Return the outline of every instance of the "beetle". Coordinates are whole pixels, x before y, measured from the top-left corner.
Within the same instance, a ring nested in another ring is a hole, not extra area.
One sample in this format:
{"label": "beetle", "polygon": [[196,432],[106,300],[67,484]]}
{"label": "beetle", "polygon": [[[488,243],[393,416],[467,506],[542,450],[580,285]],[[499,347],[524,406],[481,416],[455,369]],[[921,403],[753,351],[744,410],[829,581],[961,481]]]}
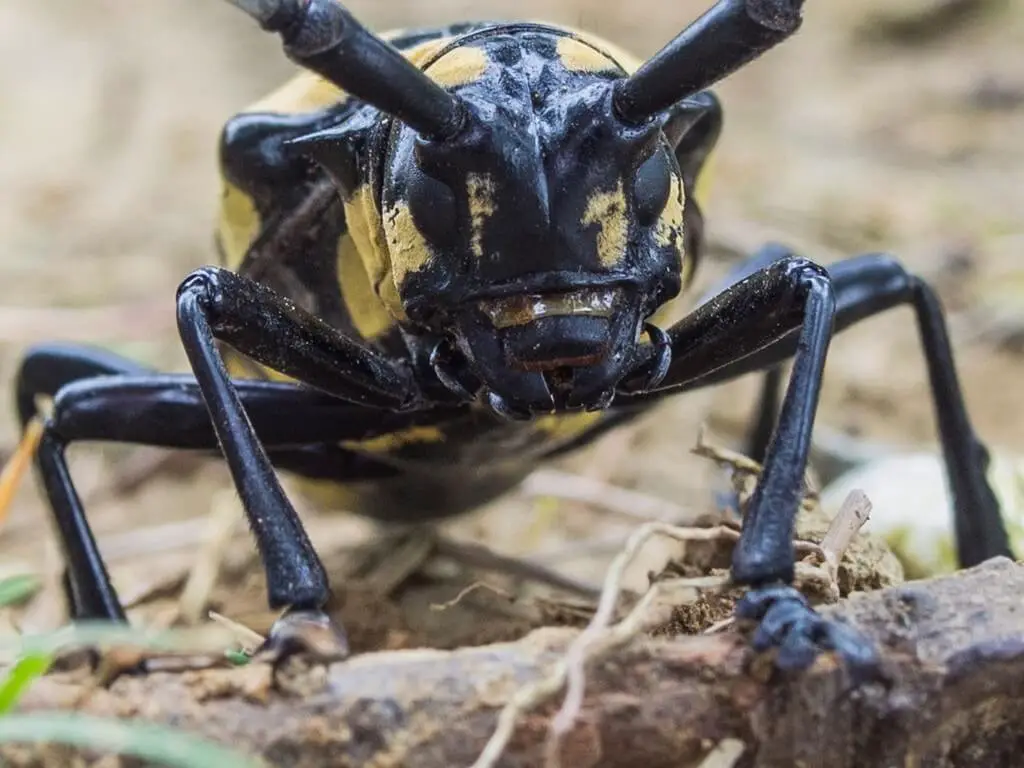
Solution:
{"label": "beetle", "polygon": [[[890,308],[907,304],[916,312],[952,494],[959,561],[964,567],[1011,551],[997,501],[986,478],[988,455],[966,413],[940,303],[932,289],[886,253],[865,254],[824,267],[778,244],[767,245],[678,321],[667,321],[692,281],[704,247],[703,216],[695,190],[722,129],[722,107],[710,86],[792,35],[802,24],[802,0],[721,0],[644,63],[590,34],[548,24],[485,22],[375,36],[335,0],[229,0],[282,40],[286,55],[303,70],[280,90],[226,122],[220,144],[223,191],[216,240],[222,263],[188,274],[177,291],[177,321],[193,375],[163,374],[89,346],[45,345],[29,350],[16,376],[17,407],[22,426],[41,424],[34,455],[67,562],[65,582],[72,619],[126,621],[63,458],[69,442],[95,440],[221,452],[231,472],[266,572],[269,605],[284,612],[269,634],[267,650],[284,653],[302,626],[330,626],[338,653],[347,652],[343,631],[328,620],[329,579],[276,475],[281,470],[343,495],[347,508],[382,521],[421,522],[465,512],[512,488],[540,462],[578,448],[672,395],[759,371],[766,371],[752,449],[765,465],[732,559],[731,577],[748,588],[736,614],[758,622],[754,648],[777,647],[776,667],[799,671],[824,650],[836,650],[853,669],[872,671],[877,653],[853,628],[824,620],[794,588],[794,527],[827,352],[833,333]],[[39,415],[39,397],[54,399],[46,420]]]}

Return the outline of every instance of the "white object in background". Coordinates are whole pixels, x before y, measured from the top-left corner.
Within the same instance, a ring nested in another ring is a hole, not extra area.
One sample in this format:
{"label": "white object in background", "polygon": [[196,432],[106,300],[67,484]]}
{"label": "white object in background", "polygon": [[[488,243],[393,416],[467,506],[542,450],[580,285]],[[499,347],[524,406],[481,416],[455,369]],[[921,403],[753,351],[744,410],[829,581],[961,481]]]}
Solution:
{"label": "white object in background", "polygon": [[[952,505],[948,490],[943,461],[939,456],[925,453],[888,455],[868,462],[844,473],[821,491],[822,508],[834,516],[851,490],[862,489],[873,503],[871,517],[864,529],[884,538],[903,564],[908,578],[921,578],[955,571],[958,567],[952,527]],[[1013,550],[1019,557],[1024,551],[1024,458],[993,453],[989,470],[989,480],[1000,503]]]}

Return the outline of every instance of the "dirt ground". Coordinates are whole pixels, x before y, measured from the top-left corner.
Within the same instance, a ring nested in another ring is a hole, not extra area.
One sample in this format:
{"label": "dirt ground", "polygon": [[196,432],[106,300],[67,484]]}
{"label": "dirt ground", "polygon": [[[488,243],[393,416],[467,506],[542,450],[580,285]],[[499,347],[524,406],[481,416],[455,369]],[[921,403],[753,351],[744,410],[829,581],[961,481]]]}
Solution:
{"label": "dirt ground", "polygon": [[[1021,355],[977,336],[978,310],[1003,306],[1007,272],[1020,268],[1024,217],[1024,6],[1012,0],[865,0],[855,3],[810,1],[800,35],[720,86],[728,123],[719,152],[708,220],[719,261],[708,265],[704,284],[725,268],[725,255],[748,251],[767,238],[782,239],[824,263],[864,250],[889,250],[938,286],[953,314],[965,396],[982,436],[1003,450],[1024,451],[1024,395],[1012,384],[1024,375]],[[62,339],[98,343],[166,369],[184,368],[173,324],[173,295],[178,282],[191,268],[214,261],[210,226],[217,193],[214,159],[215,138],[224,118],[270,89],[291,71],[275,41],[219,0],[39,1],[0,4],[0,276],[0,381],[9,382],[23,349],[37,341]],[[162,476],[137,493],[99,498],[138,453],[73,449],[73,468],[119,585],[132,593],[173,581],[189,563],[215,490],[226,487],[226,474],[215,465],[185,480]],[[912,315],[901,309],[848,332],[832,346],[819,424],[914,446],[934,446],[933,418]],[[697,510],[708,506],[715,477],[707,463],[689,454],[701,423],[710,419],[715,435],[730,440],[750,406],[755,382],[750,379],[670,403],[634,429],[613,436],[568,464],[574,470]],[[577,0],[351,1],[353,11],[376,29],[478,18],[544,17],[596,31],[646,55],[704,8],[705,0],[605,2]],[[626,535],[631,523],[567,503],[555,506],[515,496],[454,529],[496,543],[505,554],[556,558],[577,577],[594,579],[601,561],[566,556],[564,541]],[[52,571],[54,565],[40,495],[26,482],[0,540],[3,572]],[[319,515],[315,528],[333,541],[343,540],[346,522]],[[13,416],[2,411],[0,445],[9,450],[16,439]],[[59,619],[44,610],[31,625],[43,629]]]}

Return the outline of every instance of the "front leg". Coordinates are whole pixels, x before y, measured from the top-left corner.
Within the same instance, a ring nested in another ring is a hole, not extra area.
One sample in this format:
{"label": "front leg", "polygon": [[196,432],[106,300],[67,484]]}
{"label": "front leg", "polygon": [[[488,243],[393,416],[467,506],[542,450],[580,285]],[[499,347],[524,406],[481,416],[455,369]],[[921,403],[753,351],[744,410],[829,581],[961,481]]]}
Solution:
{"label": "front leg", "polygon": [[[790,256],[763,268],[713,298],[668,331],[673,355],[669,378],[677,383],[697,379],[784,338],[796,339],[790,378],[779,411],[777,425],[765,453],[761,478],[749,503],[732,562],[732,579],[753,588],[737,606],[737,616],[760,621],[753,643],[759,651],[773,645],[780,650],[775,662],[780,669],[797,669],[809,666],[820,651],[837,651],[860,679],[871,674],[879,660],[869,642],[849,627],[823,620],[793,586],[795,554],[793,540],[825,361],[834,326],[836,303],[831,280],[825,269],[804,259]],[[635,392],[631,401],[644,396]]]}
{"label": "front leg", "polygon": [[206,267],[191,274],[179,288],[177,305],[179,333],[241,500],[267,575],[269,605],[289,611],[272,632],[271,641],[284,653],[292,646],[294,634],[309,626],[326,626],[328,622],[324,609],[331,597],[327,575],[261,444],[217,348],[216,339],[228,343],[239,352],[297,380],[357,404],[393,411],[408,409],[419,397],[410,374],[375,352],[355,342],[262,285],[225,270]]}

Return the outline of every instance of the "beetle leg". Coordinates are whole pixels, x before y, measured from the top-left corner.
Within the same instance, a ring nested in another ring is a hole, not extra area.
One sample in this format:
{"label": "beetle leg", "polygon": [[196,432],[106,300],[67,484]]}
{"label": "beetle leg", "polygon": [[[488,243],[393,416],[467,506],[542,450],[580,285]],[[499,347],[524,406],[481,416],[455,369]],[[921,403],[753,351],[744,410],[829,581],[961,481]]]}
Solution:
{"label": "beetle leg", "polygon": [[[147,371],[144,366],[104,350],[79,345],[47,344],[31,348],[24,356],[16,376],[15,390],[16,406],[21,427],[26,438],[40,419],[37,400],[42,397],[51,398],[66,384],[77,379],[123,374],[141,374]],[[91,531],[83,516],[75,514],[81,506],[63,504],[54,508],[55,519],[64,550],[66,566],[63,582],[71,616],[77,618],[107,618],[113,620],[124,620],[123,610],[111,585]],[[63,458],[63,448],[55,449],[52,438],[44,427],[33,442],[37,466],[48,489],[68,476]],[[9,481],[14,485],[20,478],[10,477]],[[5,497],[4,504],[10,503],[10,497]]]}
{"label": "beetle leg", "polygon": [[[244,355],[311,386],[347,400],[386,411],[404,409],[418,401],[418,392],[409,373],[378,353],[340,334],[337,330],[262,285],[222,269],[206,268],[193,272],[179,287],[177,304],[180,335],[255,538],[266,571],[269,606],[289,610],[275,625],[268,640],[269,648],[287,654],[297,625],[314,626],[327,620],[324,610],[331,596],[327,576],[295,510],[285,494],[225,366],[215,341],[225,342]],[[339,642],[338,653],[346,651]]]}
{"label": "beetle leg", "polygon": [[[932,289],[888,254],[870,253],[841,261],[827,267],[836,296],[835,332],[900,305],[909,305],[915,312],[930,383],[938,427],[953,503],[954,528],[960,565],[968,568],[997,555],[1014,558],[998,501],[987,478],[990,455],[973,428],[963,398],[940,301]],[[699,372],[692,366],[679,367],[682,359],[677,358],[656,396],[713,385],[755,371],[769,369],[792,358],[798,347],[799,337],[782,329],[763,346],[738,345],[730,360],[720,358]],[[681,333],[671,333],[675,350],[684,350],[692,332],[688,329]],[[680,324],[717,322],[708,316],[695,321],[693,316],[708,313],[709,302]],[[629,395],[615,401],[628,406]],[[769,246],[772,252],[779,253],[779,246]],[[724,342],[727,349],[731,339]]]}
{"label": "beetle leg", "polygon": [[765,267],[706,302],[670,330],[674,359],[660,390],[644,393],[625,383],[616,404],[631,408],[654,397],[714,384],[752,372],[772,368],[793,358],[793,370],[765,461],[762,477],[752,498],[733,562],[734,579],[758,586],[737,610],[762,621],[758,644],[780,643],[787,649],[778,662],[794,669],[810,658],[809,647],[838,649],[855,670],[866,670],[869,646],[846,631],[833,630],[808,608],[797,605],[794,592],[778,587],[793,580],[792,536],[828,342],[832,334],[894,306],[909,303],[915,310],[924,348],[954,502],[955,525],[960,563],[966,567],[998,555],[1012,556],[998,502],[986,478],[988,453],[973,431],[963,400],[940,304],[932,289],[886,254],[869,254],[834,264],[826,271],[792,255]]}
{"label": "beetle leg", "polygon": [[[38,468],[49,499],[68,568],[66,582],[72,618],[124,621],[124,614],[108,576],[63,456],[68,443],[85,440],[142,444],[172,448],[217,451],[217,440],[200,390],[192,376],[151,374],[147,375],[101,375],[72,382],[60,388],[37,455]],[[326,477],[329,465],[331,479],[369,479],[388,475],[391,469],[356,454],[346,452],[334,445],[339,440],[365,438],[418,421],[420,414],[385,413],[346,403],[318,392],[288,384],[243,380],[234,382],[254,428],[268,446],[270,457],[283,469]]]}
{"label": "beetle leg", "polygon": [[[107,353],[72,347],[37,350],[24,361],[18,381],[19,399],[33,404],[37,395],[56,395],[52,414],[46,424],[37,461],[68,563],[67,585],[73,618],[124,621],[124,612],[112,586],[63,458],[67,444],[81,440],[110,441],[215,451],[219,443],[199,383],[189,375],[137,373],[141,368]],[[385,477],[394,470],[338,448],[337,441],[363,439],[412,425],[442,422],[451,411],[395,412],[349,403],[306,387],[276,382],[238,380],[229,382],[253,429],[268,446],[267,454],[284,469],[342,480],[361,480]],[[322,574],[320,563],[296,520],[300,533],[283,537],[284,552],[261,546],[266,565],[268,553],[276,557],[267,568],[269,583],[291,575],[280,567],[292,565]],[[288,602],[291,610],[272,633],[269,651],[289,652],[323,618],[318,606],[311,612]],[[313,647],[322,652],[324,633],[319,630]],[[34,411],[24,411],[23,420],[33,419]]]}
{"label": "beetle leg", "polygon": [[825,360],[833,329],[835,299],[830,279],[825,269],[802,258],[791,257],[765,267],[708,302],[669,330],[675,354],[669,375],[677,380],[700,376],[791,332],[799,339],[773,440],[769,444],[760,480],[748,507],[731,566],[733,580],[753,586],[746,601],[737,607],[738,615],[759,619],[758,648],[771,643],[779,647],[778,666],[788,669],[807,666],[821,650],[834,650],[859,669],[875,665],[875,653],[867,639],[851,632],[840,635],[790,588],[794,575],[794,532]]}
{"label": "beetle leg", "polygon": [[[781,397],[783,378],[781,365],[768,370],[763,379],[760,392],[753,419],[746,437],[745,454],[762,464],[775,426]],[[751,258],[742,261],[700,299],[698,306],[705,304],[728,288],[776,262],[792,256],[790,250],[775,244],[770,244],[758,250]],[[837,311],[843,311],[841,305]]]}

